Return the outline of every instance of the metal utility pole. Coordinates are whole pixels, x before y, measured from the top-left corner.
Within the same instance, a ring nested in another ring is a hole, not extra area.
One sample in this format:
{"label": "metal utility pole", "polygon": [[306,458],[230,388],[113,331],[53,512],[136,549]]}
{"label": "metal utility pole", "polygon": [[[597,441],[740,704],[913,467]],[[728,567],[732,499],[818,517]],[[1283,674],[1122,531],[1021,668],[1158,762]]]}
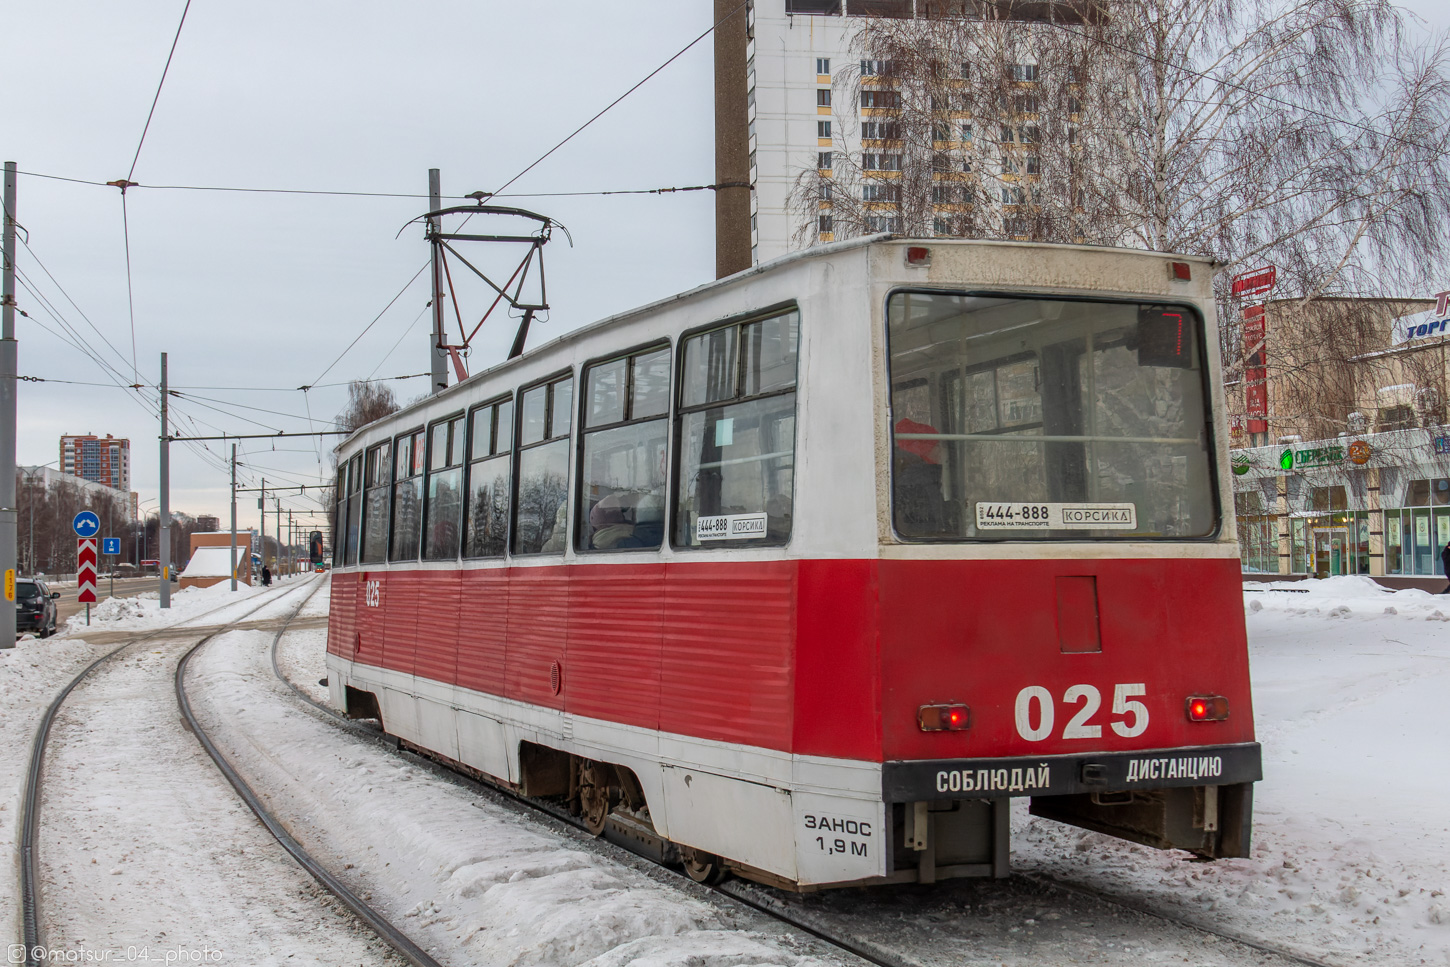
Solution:
{"label": "metal utility pole", "polygon": [[260,550],[262,567],[266,568],[265,519],[265,496],[266,492],[265,477],[261,478],[261,490],[258,502],[260,526]]}
{"label": "metal utility pole", "polygon": [[276,511],[276,530],[278,545],[278,553],[276,559],[280,567],[282,559],[282,553],[283,549],[282,544],[280,497],[274,497],[274,503]]}
{"label": "metal utility pole", "polygon": [[171,558],[169,492],[169,447],[167,354],[163,352],[161,358],[160,403],[160,422],[161,426],[160,449],[159,517],[160,571],[159,607],[163,609],[170,609],[170,576]]}
{"label": "metal utility pole", "polygon": [[751,267],[753,260],[750,218],[751,212],[748,81],[747,65],[749,38],[748,14],[745,5],[738,5],[732,0],[714,0],[714,17],[717,24],[714,36],[716,184],[732,186],[715,191],[717,278],[722,278]]}
{"label": "metal utility pole", "polygon": [[[445,342],[445,327],[441,241],[435,237],[440,227],[440,219],[431,218],[426,222],[431,249],[431,265],[433,325],[430,338],[431,392],[435,394],[447,388],[446,350],[442,348]],[[441,207],[441,178],[439,169],[429,169],[430,211],[438,211]]]}
{"label": "metal utility pole", "polygon": [[3,331],[0,335],[0,570],[3,574],[3,591],[0,595],[0,649],[14,648],[16,637],[15,596],[17,557],[18,516],[16,486],[16,461],[18,346],[15,336],[15,302],[14,293],[16,184],[17,166],[15,162],[4,162],[3,265],[3,285],[0,289],[1,315],[3,319]]}
{"label": "metal utility pole", "polygon": [[237,559],[237,531],[236,520],[237,516],[236,497],[236,469],[237,463],[236,454],[237,446],[234,442],[232,446],[231,460],[230,538],[231,540],[230,589],[234,593],[237,589],[237,573],[239,569]]}

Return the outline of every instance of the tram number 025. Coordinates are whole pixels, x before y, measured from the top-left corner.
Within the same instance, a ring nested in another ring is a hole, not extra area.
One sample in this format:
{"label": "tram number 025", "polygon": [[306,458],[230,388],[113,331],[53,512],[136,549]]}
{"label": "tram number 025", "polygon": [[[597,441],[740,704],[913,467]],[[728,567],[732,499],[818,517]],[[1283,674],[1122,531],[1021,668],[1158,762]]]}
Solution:
{"label": "tram number 025", "polygon": [[364,606],[375,608],[380,606],[381,590],[381,580],[367,580],[364,585]]}
{"label": "tram number 025", "polygon": [[[1033,685],[1023,688],[1017,695],[1015,703],[1015,723],[1018,734],[1027,741],[1042,741],[1052,736],[1057,718],[1053,697],[1045,687]],[[1089,684],[1077,684],[1066,689],[1060,701],[1071,713],[1061,732],[1061,739],[1096,739],[1102,736],[1102,724],[1094,721],[1102,706],[1102,696],[1098,688]],[[1148,708],[1136,698],[1146,696],[1146,686],[1140,682],[1114,685],[1111,714],[1116,717],[1108,723],[1115,734],[1125,738],[1132,738],[1142,734],[1149,726]]]}

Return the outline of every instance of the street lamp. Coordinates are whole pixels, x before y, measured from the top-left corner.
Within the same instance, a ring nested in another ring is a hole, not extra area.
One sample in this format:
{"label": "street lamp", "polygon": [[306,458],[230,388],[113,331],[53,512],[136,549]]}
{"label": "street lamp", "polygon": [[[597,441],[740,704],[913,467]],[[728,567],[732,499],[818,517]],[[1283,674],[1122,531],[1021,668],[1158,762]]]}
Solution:
{"label": "street lamp", "polygon": [[29,518],[27,560],[27,573],[33,576],[35,572],[34,557],[34,514],[35,496],[33,492],[34,478],[57,460],[27,468],[21,467],[16,469],[26,477],[26,488],[27,502],[29,506]]}

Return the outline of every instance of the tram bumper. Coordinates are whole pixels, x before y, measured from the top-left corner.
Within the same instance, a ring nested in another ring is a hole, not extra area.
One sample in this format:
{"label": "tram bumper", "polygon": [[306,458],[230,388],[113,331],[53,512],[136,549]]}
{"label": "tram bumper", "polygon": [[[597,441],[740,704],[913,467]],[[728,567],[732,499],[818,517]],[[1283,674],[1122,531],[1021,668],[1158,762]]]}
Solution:
{"label": "tram bumper", "polygon": [[1249,854],[1252,813],[1252,784],[1262,778],[1261,748],[1258,743],[1033,757],[897,761],[882,763],[884,800],[903,803],[1030,796],[1032,814],[1162,849],[1181,848],[1209,858],[1244,857]]}

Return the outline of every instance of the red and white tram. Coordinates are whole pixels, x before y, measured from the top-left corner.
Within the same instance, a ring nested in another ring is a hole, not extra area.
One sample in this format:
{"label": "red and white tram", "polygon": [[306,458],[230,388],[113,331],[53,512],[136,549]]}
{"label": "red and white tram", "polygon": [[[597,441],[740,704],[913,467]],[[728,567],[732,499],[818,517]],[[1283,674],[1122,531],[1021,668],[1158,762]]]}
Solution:
{"label": "red and white tram", "polygon": [[341,446],[328,662],[332,700],[410,744],[533,795],[568,800],[593,829],[653,838],[701,879],[726,871],[795,888],[1007,874],[1010,797],[1030,796],[1034,813],[1152,845],[1217,857],[1246,855],[1260,754],[1254,738],[1239,566],[1228,482],[1210,265],[1196,258],[1073,246],[879,238],[820,246],[576,331],[357,431]]}

